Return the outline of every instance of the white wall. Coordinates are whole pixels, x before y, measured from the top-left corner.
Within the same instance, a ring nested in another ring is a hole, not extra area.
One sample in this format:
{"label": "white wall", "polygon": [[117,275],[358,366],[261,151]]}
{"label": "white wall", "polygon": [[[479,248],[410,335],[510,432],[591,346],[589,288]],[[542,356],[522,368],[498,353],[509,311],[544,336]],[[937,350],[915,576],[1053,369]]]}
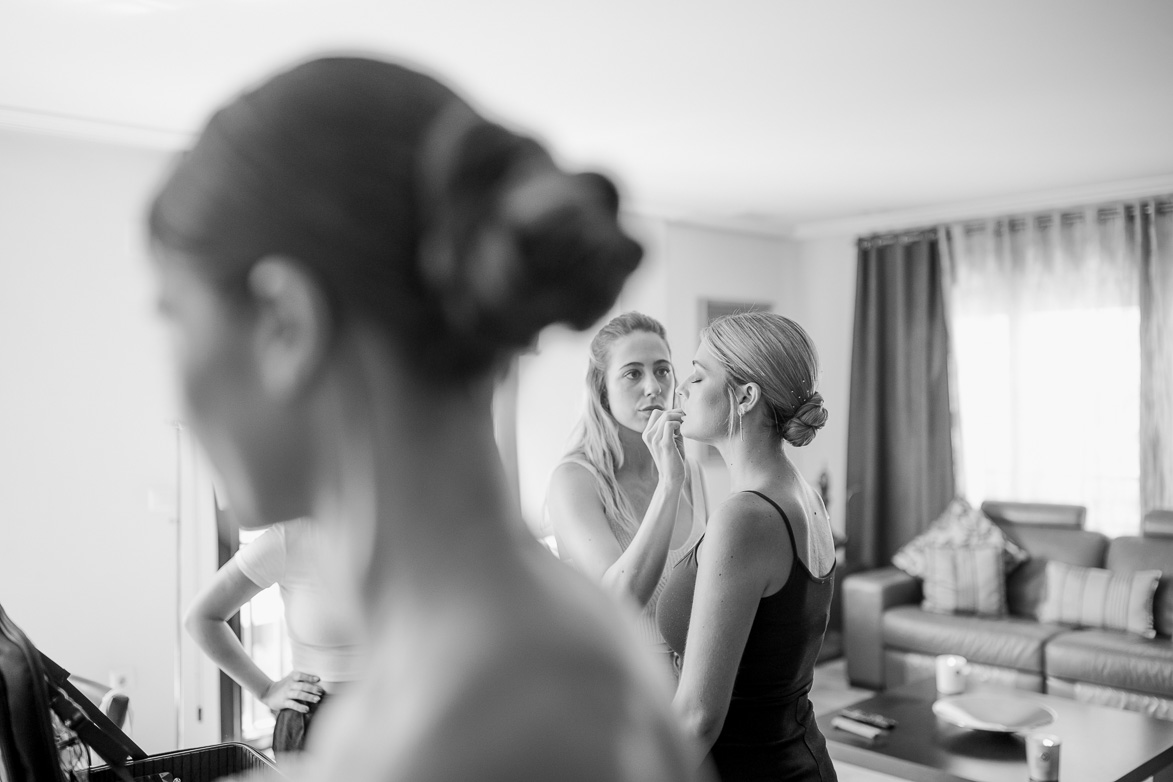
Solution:
{"label": "white wall", "polygon": [[175,652],[177,633],[176,523],[177,433],[163,334],[155,321],[142,230],[144,204],[168,159],[164,153],[45,136],[0,132],[0,432],[0,603],[40,649],[74,673],[105,682],[112,670],[127,673],[134,714],[133,737],[150,753],[176,746]]}
{"label": "white wall", "polygon": [[806,478],[814,483],[825,468],[830,475],[831,502],[830,513],[833,525],[840,532],[844,532],[849,390],[855,300],[856,248],[854,235],[842,235],[801,241],[797,247],[796,276],[786,282],[798,297],[792,317],[807,330],[818,349],[821,367],[820,389],[828,411],[828,422],[809,445],[792,450],[796,463]]}
{"label": "white wall", "polygon": [[[804,294],[792,282],[802,271],[795,243],[780,237],[709,228],[642,216],[629,216],[628,225],[646,246],[645,261],[621,294],[615,313],[635,308],[661,320],[668,333],[679,378],[687,376],[701,325],[701,300],[771,303],[779,313],[792,314],[802,303]],[[541,336],[537,353],[522,358],[519,387],[518,440],[519,479],[522,509],[530,526],[544,534],[548,532],[542,521],[542,508],[548,477],[564,452],[569,435],[582,410],[589,341],[593,333],[577,334],[552,328]],[[703,463],[711,498],[718,499],[727,494],[728,482],[723,463],[706,459]]]}

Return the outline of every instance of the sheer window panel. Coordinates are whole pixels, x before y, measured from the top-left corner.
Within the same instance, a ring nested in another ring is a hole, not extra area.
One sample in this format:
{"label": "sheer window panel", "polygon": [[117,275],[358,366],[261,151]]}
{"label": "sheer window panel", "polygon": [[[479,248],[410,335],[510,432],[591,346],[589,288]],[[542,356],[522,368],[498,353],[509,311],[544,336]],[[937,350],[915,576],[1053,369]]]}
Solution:
{"label": "sheer window panel", "polygon": [[1097,307],[1029,312],[958,314],[953,322],[965,480],[971,502],[989,498],[1081,504],[1088,508],[1087,526],[1113,536],[1136,533],[1140,511],[1139,482],[1139,311],[1138,307]]}

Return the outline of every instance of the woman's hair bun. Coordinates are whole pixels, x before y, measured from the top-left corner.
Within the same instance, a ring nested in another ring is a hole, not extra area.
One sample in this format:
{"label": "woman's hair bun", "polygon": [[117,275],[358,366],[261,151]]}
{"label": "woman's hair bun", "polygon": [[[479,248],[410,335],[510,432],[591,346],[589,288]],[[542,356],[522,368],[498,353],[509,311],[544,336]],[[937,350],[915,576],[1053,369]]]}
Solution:
{"label": "woman's hair bun", "polygon": [[782,435],[786,442],[798,447],[805,446],[813,440],[818,430],[824,426],[828,416],[821,394],[815,391],[795,412],[784,424],[782,428]]}
{"label": "woman's hair bun", "polygon": [[597,173],[570,174],[561,170],[538,143],[482,120],[463,134],[454,163],[432,202],[434,212],[421,249],[421,275],[429,290],[437,297],[445,327],[469,360],[491,362],[503,351],[529,344],[544,326],[561,322],[582,330],[595,322],[613,305],[623,284],[642,258],[642,247],[624,232],[618,222],[619,193],[609,178]]}
{"label": "woman's hair bun", "polygon": [[643,248],[620,228],[618,221],[619,194],[611,181],[599,173],[566,174],[552,169],[518,185],[506,198],[507,220],[513,224],[512,234],[520,267],[512,291],[502,291],[506,300],[499,302],[500,312],[511,312],[516,336],[525,342],[549,323],[562,322],[580,330],[589,327],[610,309],[629,275],[638,267]]}

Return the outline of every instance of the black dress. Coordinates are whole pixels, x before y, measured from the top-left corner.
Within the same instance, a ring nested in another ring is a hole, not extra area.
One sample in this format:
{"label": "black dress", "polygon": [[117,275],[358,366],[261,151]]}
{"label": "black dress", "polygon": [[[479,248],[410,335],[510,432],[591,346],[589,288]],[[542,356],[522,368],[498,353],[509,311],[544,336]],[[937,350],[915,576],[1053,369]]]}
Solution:
{"label": "black dress", "polygon": [[[832,595],[834,566],[825,576],[814,576],[798,557],[791,523],[779,506],[763,494],[752,492],[770,503],[784,520],[796,558],[784,587],[760,601],[737,672],[728,713],[710,754],[723,782],[747,782],[751,780],[818,780],[825,782],[838,779],[819,728],[808,695],[812,685],[815,665],[827,625]],[[673,570],[660,600],[657,619],[664,638],[677,653],[684,656],[697,570],[697,554],[703,538]]]}

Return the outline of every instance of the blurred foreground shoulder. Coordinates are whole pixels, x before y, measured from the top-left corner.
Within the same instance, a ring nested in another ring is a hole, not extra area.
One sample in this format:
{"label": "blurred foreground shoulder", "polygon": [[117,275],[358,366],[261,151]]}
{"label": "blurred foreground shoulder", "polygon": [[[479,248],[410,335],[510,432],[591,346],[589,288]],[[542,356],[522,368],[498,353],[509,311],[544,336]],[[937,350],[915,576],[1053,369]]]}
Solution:
{"label": "blurred foreground shoulder", "polygon": [[703,779],[689,765],[685,742],[670,712],[670,690],[653,664],[639,655],[637,642],[626,632],[612,604],[593,584],[543,551],[535,551],[516,583],[519,588],[507,605],[478,596],[455,608],[459,613],[436,634],[417,638],[404,655],[396,645],[375,652],[384,663],[376,679],[365,682],[343,714],[318,736],[313,771],[293,779],[318,781],[343,779],[359,782],[402,782],[552,780],[618,782]]}

